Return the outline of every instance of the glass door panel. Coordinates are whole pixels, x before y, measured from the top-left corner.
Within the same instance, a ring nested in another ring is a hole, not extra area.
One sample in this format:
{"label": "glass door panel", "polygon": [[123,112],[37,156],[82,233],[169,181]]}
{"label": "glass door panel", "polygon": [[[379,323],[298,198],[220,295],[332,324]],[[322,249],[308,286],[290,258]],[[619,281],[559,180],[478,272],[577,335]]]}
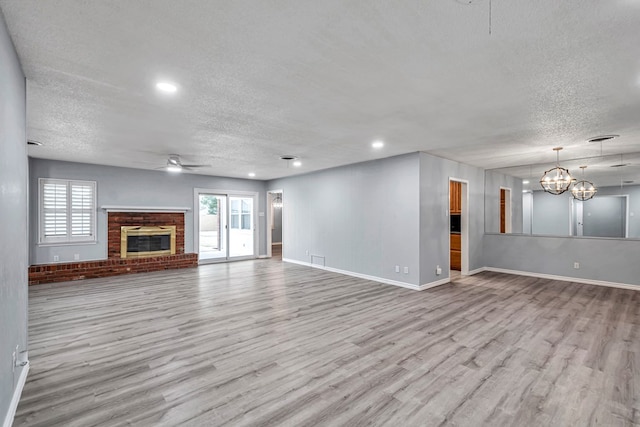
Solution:
{"label": "glass door panel", "polygon": [[199,256],[200,260],[226,258],[227,256],[228,241],[227,230],[227,212],[226,205],[227,199],[226,195],[203,194],[199,194]]}
{"label": "glass door panel", "polygon": [[229,196],[229,258],[237,257],[254,256],[254,197]]}

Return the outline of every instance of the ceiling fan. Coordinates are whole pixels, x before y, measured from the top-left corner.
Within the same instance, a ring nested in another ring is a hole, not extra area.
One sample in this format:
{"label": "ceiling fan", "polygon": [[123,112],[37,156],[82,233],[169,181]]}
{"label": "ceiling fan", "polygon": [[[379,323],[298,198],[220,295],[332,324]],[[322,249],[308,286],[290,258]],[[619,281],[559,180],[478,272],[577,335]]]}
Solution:
{"label": "ceiling fan", "polygon": [[184,170],[192,170],[195,168],[206,167],[210,167],[210,165],[200,164],[183,164],[179,155],[175,154],[172,154],[168,157],[166,166],[158,169],[165,169],[171,172],[180,172]]}

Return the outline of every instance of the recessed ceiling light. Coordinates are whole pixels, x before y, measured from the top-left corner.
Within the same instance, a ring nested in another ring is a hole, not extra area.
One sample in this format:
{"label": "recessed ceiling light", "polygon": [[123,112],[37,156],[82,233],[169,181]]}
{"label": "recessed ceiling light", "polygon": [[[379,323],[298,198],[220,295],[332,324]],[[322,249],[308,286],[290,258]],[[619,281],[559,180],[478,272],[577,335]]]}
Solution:
{"label": "recessed ceiling light", "polygon": [[523,180],[522,183],[525,184],[525,185],[530,183],[530,181],[528,180]]}
{"label": "recessed ceiling light", "polygon": [[300,167],[302,165],[301,161],[297,160],[292,163],[294,167]]}
{"label": "recessed ceiling light", "polygon": [[28,140],[27,143],[28,145],[37,146],[41,146],[44,144],[38,141],[32,140]]}
{"label": "recessed ceiling light", "polygon": [[251,172],[247,174],[249,175],[247,176],[251,177],[255,177],[257,175],[253,172]]}
{"label": "recessed ceiling light", "polygon": [[601,142],[612,139],[618,137],[619,137],[619,135],[611,134],[609,135],[602,135],[591,138],[586,141],[589,142]]}
{"label": "recessed ceiling light", "polygon": [[175,84],[168,82],[160,82],[156,83],[156,89],[163,92],[168,93],[174,93],[177,91],[177,87]]}
{"label": "recessed ceiling light", "polygon": [[377,140],[372,143],[372,147],[375,149],[379,149],[383,147],[384,146],[384,142],[380,140]]}

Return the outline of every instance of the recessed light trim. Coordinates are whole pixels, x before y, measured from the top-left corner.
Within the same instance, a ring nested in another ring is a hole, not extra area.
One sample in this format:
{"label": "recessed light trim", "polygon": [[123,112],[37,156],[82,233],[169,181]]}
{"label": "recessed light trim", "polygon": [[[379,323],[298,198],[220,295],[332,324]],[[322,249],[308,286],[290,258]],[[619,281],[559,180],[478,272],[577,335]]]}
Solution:
{"label": "recessed light trim", "polygon": [[591,143],[594,142],[601,142],[613,139],[618,137],[621,135],[612,134],[608,134],[610,135],[601,135],[590,138],[586,141]]}
{"label": "recessed light trim", "polygon": [[281,155],[280,158],[282,160],[291,161],[289,160],[294,160],[298,159],[298,157],[293,155]]}
{"label": "recessed light trim", "polygon": [[174,84],[169,82],[163,81],[161,81],[156,83],[156,89],[162,92],[167,93],[175,93],[177,90],[177,86]]}
{"label": "recessed light trim", "polygon": [[377,149],[379,149],[385,146],[384,142],[380,140],[375,140],[377,141],[372,142],[372,148]]}
{"label": "recessed light trim", "polygon": [[526,184],[525,185],[530,183],[530,181],[528,180],[524,180],[523,179],[522,184]]}

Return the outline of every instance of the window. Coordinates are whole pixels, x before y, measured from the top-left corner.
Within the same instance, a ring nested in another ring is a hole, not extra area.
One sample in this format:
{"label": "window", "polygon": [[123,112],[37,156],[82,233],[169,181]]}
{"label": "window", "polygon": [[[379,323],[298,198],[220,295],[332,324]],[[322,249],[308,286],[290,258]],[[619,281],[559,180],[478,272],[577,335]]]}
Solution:
{"label": "window", "polygon": [[242,199],[232,199],[231,204],[230,217],[231,229],[251,230],[251,218],[252,200],[244,198]]}
{"label": "window", "polygon": [[95,242],[96,206],[96,183],[89,181],[78,181],[40,178],[39,183],[40,205],[40,243],[58,243]]}

